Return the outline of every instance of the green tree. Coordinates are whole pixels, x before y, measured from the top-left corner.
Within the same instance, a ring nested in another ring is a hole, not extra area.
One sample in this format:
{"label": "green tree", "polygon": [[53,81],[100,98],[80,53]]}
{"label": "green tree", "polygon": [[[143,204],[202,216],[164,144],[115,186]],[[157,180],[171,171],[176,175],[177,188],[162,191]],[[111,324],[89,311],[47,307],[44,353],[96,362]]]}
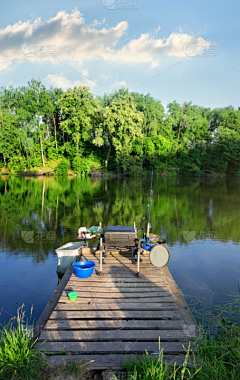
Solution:
{"label": "green tree", "polygon": [[42,163],[43,167],[45,166],[45,163],[43,147],[43,140],[46,128],[45,124],[43,122],[43,118],[46,114],[49,108],[49,100],[47,92],[45,86],[40,82],[42,81],[32,79],[28,84],[28,86],[25,90],[24,99],[26,107],[29,113],[28,121],[32,126],[32,128],[37,130],[37,134],[39,139]]}
{"label": "green tree", "polygon": [[62,113],[62,120],[60,123],[60,128],[70,136],[76,145],[76,152],[78,153],[79,146],[79,142],[82,141],[83,142],[89,140],[91,137],[90,131],[94,128],[93,123],[95,117],[98,110],[98,105],[92,94],[90,92],[88,87],[74,87],[74,89],[69,89],[60,97],[59,101],[59,105],[61,109]]}
{"label": "green tree", "polygon": [[2,109],[0,117],[0,153],[2,154],[5,166],[9,160],[12,168],[13,163],[16,162],[16,157],[20,156],[21,149],[20,144],[20,133],[18,128],[17,119],[10,113],[8,109]]}
{"label": "green tree", "polygon": [[129,156],[133,149],[134,140],[142,135],[141,126],[143,118],[143,114],[137,110],[132,97],[128,94],[122,95],[120,93],[118,97],[114,97],[110,105],[105,108],[102,115],[103,121],[96,130],[96,136],[93,143],[99,146],[106,144],[108,147],[108,152],[105,164],[106,170],[108,165],[111,149],[113,146],[115,150],[117,162],[120,164],[122,159],[127,156]]}

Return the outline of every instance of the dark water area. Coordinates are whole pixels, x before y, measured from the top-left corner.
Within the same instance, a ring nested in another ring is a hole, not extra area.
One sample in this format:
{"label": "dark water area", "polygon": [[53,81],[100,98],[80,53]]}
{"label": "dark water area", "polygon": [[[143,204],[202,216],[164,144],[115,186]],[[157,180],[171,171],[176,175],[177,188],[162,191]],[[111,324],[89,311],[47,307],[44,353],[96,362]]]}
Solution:
{"label": "dark water area", "polygon": [[[68,242],[76,241],[77,231],[80,226],[88,227],[102,223],[103,227],[116,224],[139,226],[147,205],[150,186],[149,180],[136,178],[102,180],[62,177],[21,178],[1,176],[0,182],[0,323],[7,322],[11,317],[16,315],[17,308],[24,303],[27,316],[33,304],[33,319],[37,320],[58,284],[58,277],[56,272],[58,261],[55,249]],[[152,232],[166,238],[171,257],[168,267],[177,284],[182,290],[191,308],[200,309],[206,304],[218,303],[223,307],[229,302],[239,297],[240,269],[240,178],[217,179],[213,178],[166,177],[168,178],[154,177],[153,193],[158,196],[153,198],[151,213]],[[89,245],[97,245],[93,240]]]}

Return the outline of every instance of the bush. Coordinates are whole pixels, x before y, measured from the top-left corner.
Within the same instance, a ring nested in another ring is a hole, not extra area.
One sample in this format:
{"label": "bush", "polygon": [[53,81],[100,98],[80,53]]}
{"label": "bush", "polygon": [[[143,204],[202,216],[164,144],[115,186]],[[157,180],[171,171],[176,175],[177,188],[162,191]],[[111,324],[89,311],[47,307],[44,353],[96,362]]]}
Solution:
{"label": "bush", "polygon": [[14,319],[6,326],[2,326],[2,330],[0,333],[0,378],[3,380],[26,380],[39,379],[41,374],[41,369],[45,362],[43,351],[35,350],[34,347],[35,342],[32,341],[32,332],[30,329],[26,329],[24,321],[24,316],[23,307],[18,309],[16,320],[16,326],[14,326]]}
{"label": "bush", "polygon": [[70,167],[70,162],[66,159],[62,159],[62,160],[57,166],[55,169],[55,173],[59,175],[67,175],[69,171]]}
{"label": "bush", "polygon": [[121,161],[121,165],[124,172],[126,172],[130,175],[136,176],[144,174],[143,173],[142,165],[143,161],[137,156],[130,156],[123,157]]}
{"label": "bush", "polygon": [[100,168],[100,163],[94,160],[94,158],[90,157],[86,158],[81,156],[77,156],[73,159],[72,164],[72,169],[75,174],[79,174],[88,175],[92,172],[93,169],[97,170],[96,169]]}

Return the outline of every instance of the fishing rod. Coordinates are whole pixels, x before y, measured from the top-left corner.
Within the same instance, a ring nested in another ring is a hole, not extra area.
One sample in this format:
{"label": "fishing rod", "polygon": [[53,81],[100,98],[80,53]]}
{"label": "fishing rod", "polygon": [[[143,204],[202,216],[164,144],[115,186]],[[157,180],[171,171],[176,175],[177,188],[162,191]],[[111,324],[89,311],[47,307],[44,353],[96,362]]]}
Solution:
{"label": "fishing rod", "polygon": [[147,225],[147,240],[148,242],[150,230],[151,228],[150,220],[151,204],[152,198],[153,194],[152,196],[153,190],[152,191],[153,177],[153,167],[152,170],[151,185],[150,195],[149,208],[148,224]]}
{"label": "fishing rod", "polygon": [[152,169],[151,184],[150,195],[150,199],[145,212],[143,217],[139,229],[138,227],[138,231],[142,230],[142,226],[147,214],[147,211],[149,211],[148,216],[147,233],[146,238],[147,236],[147,241],[149,238],[149,234],[152,227],[151,228],[150,219],[151,207],[151,203],[153,195],[152,184],[153,186],[153,167]]}

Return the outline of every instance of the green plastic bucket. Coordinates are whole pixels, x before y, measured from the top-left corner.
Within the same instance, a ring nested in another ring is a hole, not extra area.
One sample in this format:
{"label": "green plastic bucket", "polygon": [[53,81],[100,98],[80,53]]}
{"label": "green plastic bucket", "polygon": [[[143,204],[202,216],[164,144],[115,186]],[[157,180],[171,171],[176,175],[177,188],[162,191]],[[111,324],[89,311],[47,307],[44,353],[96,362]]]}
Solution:
{"label": "green plastic bucket", "polygon": [[76,301],[77,299],[78,293],[76,292],[69,292],[68,295],[70,301]]}

